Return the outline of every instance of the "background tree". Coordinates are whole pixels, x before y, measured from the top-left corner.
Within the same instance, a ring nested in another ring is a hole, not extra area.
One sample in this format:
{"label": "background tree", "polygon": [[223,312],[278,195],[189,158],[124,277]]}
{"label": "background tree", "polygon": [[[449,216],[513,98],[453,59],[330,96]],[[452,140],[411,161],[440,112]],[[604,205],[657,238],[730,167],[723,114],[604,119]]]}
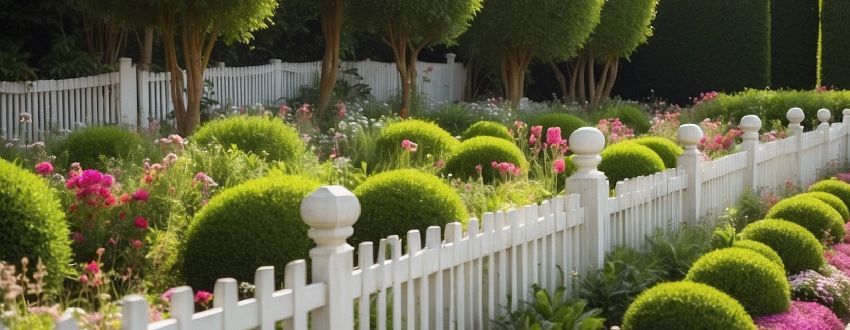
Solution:
{"label": "background tree", "polygon": [[551,0],[543,0],[532,3],[512,0],[488,0],[481,12],[476,18],[467,35],[474,57],[490,56],[498,58],[502,80],[504,85],[506,97],[516,106],[524,94],[525,74],[530,63],[535,59],[544,62],[573,57],[585,42],[599,21],[603,0],[577,0],[573,1]]}
{"label": "background tree", "polygon": [[381,35],[384,43],[391,47],[401,82],[401,112],[405,116],[410,109],[411,101],[411,91],[416,89],[416,64],[418,55],[423,48],[437,44],[450,44],[469,27],[471,20],[481,8],[482,0],[358,0],[356,5],[351,7],[353,20],[360,27],[372,33]]}
{"label": "background tree", "polygon": [[340,40],[342,33],[344,6],[344,0],[324,0],[321,9],[321,29],[325,47],[324,53],[322,61],[319,89],[318,111],[320,116],[324,114],[328,106],[336,83],[338,70],[340,63]]}
{"label": "background tree", "polygon": [[[576,59],[573,61],[568,90],[566,80],[559,67],[553,63],[552,66],[561,87],[562,95],[571,99],[581,101],[587,101],[592,107],[596,107],[601,101],[609,97],[618,73],[619,59],[623,57],[627,58],[636,50],[638,46],[644,43],[652,33],[652,21],[655,16],[657,0],[607,0],[602,9],[600,22],[596,27]],[[596,68],[597,63],[601,64],[602,70],[597,79]]]}

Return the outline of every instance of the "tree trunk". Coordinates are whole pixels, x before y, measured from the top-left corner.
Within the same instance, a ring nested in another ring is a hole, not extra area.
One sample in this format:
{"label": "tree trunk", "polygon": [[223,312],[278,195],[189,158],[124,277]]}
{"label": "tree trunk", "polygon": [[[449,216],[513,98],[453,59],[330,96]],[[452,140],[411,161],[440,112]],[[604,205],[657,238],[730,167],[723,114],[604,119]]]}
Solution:
{"label": "tree trunk", "polygon": [[179,65],[176,47],[175,32],[175,14],[164,12],[159,14],[164,54],[164,59],[166,67],[170,75],[170,90],[174,114],[178,133],[187,137],[187,132],[191,132],[185,128],[186,107],[184,102],[183,93],[184,83],[182,70]]}
{"label": "tree trunk", "polygon": [[596,88],[595,65],[595,58],[589,55],[586,59],[587,73],[587,80],[588,94],[586,95],[586,99],[592,108],[593,106],[593,97],[596,93]]}
{"label": "tree trunk", "polygon": [[343,19],[343,0],[328,0],[322,10],[321,19],[321,27],[325,45],[319,88],[318,112],[321,117],[327,109],[336,83],[339,64],[340,41]]}
{"label": "tree trunk", "polygon": [[609,73],[608,81],[604,88],[603,94],[602,95],[602,99],[606,99],[610,98],[610,95],[616,80],[618,74],[619,64],[619,57],[615,56],[608,61],[613,62],[611,68],[608,73]]}
{"label": "tree trunk", "polygon": [[154,29],[153,26],[146,26],[144,30],[144,38],[141,52],[140,57],[139,69],[145,71],[150,71],[151,67],[153,48]]}
{"label": "tree trunk", "polygon": [[560,67],[554,62],[550,62],[549,64],[559,84],[563,100],[567,100],[570,96],[567,85],[566,77],[565,76],[560,69]]}
{"label": "tree trunk", "polygon": [[207,41],[207,25],[194,19],[194,17],[186,17],[183,22],[181,35],[183,42],[183,55],[187,71],[187,78],[186,87],[187,101],[182,134],[188,135],[192,133],[196,127],[200,125],[200,108],[204,90],[204,73],[209,61],[209,58],[218,35],[218,27],[214,25]]}
{"label": "tree trunk", "polygon": [[591,101],[591,108],[597,108],[601,103],[603,99],[604,89],[607,84],[611,67],[612,66],[610,60],[606,60],[603,64],[603,69],[600,75],[599,79],[596,83],[595,87],[594,92],[590,97]]}
{"label": "tree trunk", "polygon": [[502,73],[506,91],[506,97],[511,101],[512,107],[516,108],[524,94],[524,83],[525,73],[531,60],[531,52],[526,49],[515,49],[507,51],[502,60]]}
{"label": "tree trunk", "polygon": [[577,80],[578,85],[577,90],[576,100],[581,103],[586,102],[586,94],[585,83],[586,79],[585,75],[586,67],[586,61],[585,56],[580,56],[577,60],[575,65],[575,69]]}
{"label": "tree trunk", "polygon": [[409,114],[410,110],[410,89],[411,85],[410,72],[408,68],[408,56],[407,49],[409,42],[409,36],[401,31],[397,31],[397,28],[390,22],[387,28],[387,33],[384,38],[384,42],[390,46],[393,52],[393,56],[400,79],[400,83],[401,103],[399,113],[402,118],[406,118]]}

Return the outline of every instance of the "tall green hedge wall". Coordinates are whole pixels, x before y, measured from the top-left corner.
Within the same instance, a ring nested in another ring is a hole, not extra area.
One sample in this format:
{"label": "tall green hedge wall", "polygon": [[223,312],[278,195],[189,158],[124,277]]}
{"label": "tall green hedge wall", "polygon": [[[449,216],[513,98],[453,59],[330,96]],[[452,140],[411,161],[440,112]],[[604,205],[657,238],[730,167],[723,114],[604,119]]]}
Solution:
{"label": "tall green hedge wall", "polygon": [[635,56],[635,72],[639,90],[644,93],[654,88],[654,94],[681,102],[706,91],[738,91],[746,87],[763,88],[770,85],[770,9],[769,0],[680,0],[676,1],[661,1],[658,5],[657,15],[654,25],[654,35]]}
{"label": "tall green hedge wall", "polygon": [[821,19],[821,33],[819,67],[819,84],[825,86],[846,89],[850,88],[850,36],[850,5],[850,1],[844,0],[822,0]]}
{"label": "tall green hedge wall", "polygon": [[772,0],[770,4],[771,14],[771,56],[772,88],[811,89],[816,85],[817,63],[817,43],[819,23],[819,0]]}

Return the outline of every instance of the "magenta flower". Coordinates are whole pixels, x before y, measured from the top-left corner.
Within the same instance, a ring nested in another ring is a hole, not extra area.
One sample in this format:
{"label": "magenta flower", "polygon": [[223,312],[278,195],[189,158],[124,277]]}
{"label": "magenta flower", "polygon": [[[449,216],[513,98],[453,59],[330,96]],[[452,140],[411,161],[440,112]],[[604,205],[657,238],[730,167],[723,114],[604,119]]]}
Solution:
{"label": "magenta flower", "polygon": [[141,229],[147,229],[148,227],[148,221],[142,216],[136,216],[134,220],[134,226]]}
{"label": "magenta flower", "polygon": [[133,248],[137,249],[141,249],[144,245],[144,242],[141,241],[136,239],[132,239],[130,242],[130,244]]}
{"label": "magenta flower", "polygon": [[547,141],[546,143],[551,146],[556,146],[561,144],[563,140],[561,137],[561,131],[560,127],[551,127],[547,129]]}
{"label": "magenta flower", "polygon": [[530,130],[531,136],[533,136],[537,138],[540,138],[542,134],[542,129],[543,127],[539,125],[534,125],[536,126],[532,126]]}
{"label": "magenta flower", "polygon": [[88,263],[85,268],[86,271],[93,274],[96,274],[100,272],[100,267],[98,263],[94,261]]}
{"label": "magenta flower", "polygon": [[111,175],[103,175],[101,179],[101,185],[107,188],[112,186],[114,184],[115,180],[113,176]]}
{"label": "magenta flower", "polygon": [[53,165],[49,162],[42,162],[35,165],[35,168],[36,172],[43,176],[47,176],[51,174],[54,170],[54,169]]}
{"label": "magenta flower", "polygon": [[407,139],[404,139],[401,143],[401,147],[405,150],[409,152],[416,152],[418,147],[419,146],[415,143]]}
{"label": "magenta flower", "polygon": [[168,302],[170,301],[173,294],[174,289],[173,288],[169,288],[163,293],[162,293],[160,297],[163,301]]}
{"label": "magenta flower", "polygon": [[474,168],[476,173],[479,175],[481,175],[483,170],[483,168],[481,164],[477,164]]}
{"label": "magenta flower", "polygon": [[194,297],[195,302],[205,304],[205,303],[209,303],[213,298],[213,294],[207,291],[201,290],[199,290],[195,295],[195,299]]}
{"label": "magenta flower", "polygon": [[758,317],[754,320],[759,329],[786,330],[836,330],[845,329],[842,323],[839,319],[830,309],[815,302],[808,302],[792,301],[790,309],[787,312],[776,314]]}
{"label": "magenta flower", "polygon": [[140,188],[134,192],[131,196],[133,200],[138,201],[147,202],[149,199],[149,192],[148,192],[142,188]]}
{"label": "magenta flower", "polygon": [[564,159],[558,159],[553,162],[552,166],[554,171],[558,174],[560,174],[564,172],[566,168]]}

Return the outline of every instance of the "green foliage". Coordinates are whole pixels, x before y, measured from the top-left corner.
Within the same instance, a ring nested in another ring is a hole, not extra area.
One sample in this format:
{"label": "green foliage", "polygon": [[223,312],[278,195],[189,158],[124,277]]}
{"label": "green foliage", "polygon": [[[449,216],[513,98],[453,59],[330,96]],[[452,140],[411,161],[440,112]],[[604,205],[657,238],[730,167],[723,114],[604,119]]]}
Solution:
{"label": "green foliage", "polygon": [[[400,156],[407,153],[413,166],[429,165],[436,159],[445,159],[459,146],[460,142],[436,124],[418,120],[405,120],[387,125],[381,132],[376,141],[377,147],[376,152],[378,156],[379,166],[390,169],[393,161],[397,160]],[[410,153],[404,150],[401,146],[402,140],[409,140],[418,145],[416,152]],[[429,159],[428,155],[434,158]]]}
{"label": "green foliage", "polygon": [[479,136],[488,136],[500,138],[509,141],[513,141],[513,137],[507,127],[498,122],[488,121],[478,121],[472,125],[461,134],[463,140],[467,140]]}
{"label": "green foliage", "polygon": [[126,158],[130,155],[151,147],[146,144],[138,134],[117,126],[92,126],[70,133],[64,141],[57,143],[51,147],[51,154],[58,154],[67,153],[68,160],[72,162],[79,162],[83,168],[105,169],[105,165],[100,158]]}
{"label": "green foliage", "polygon": [[850,211],[843,201],[835,195],[826,192],[820,191],[810,191],[810,192],[797,195],[792,197],[804,197],[812,197],[817,199],[827,204],[835,210],[840,214],[845,223],[850,217]]}
{"label": "green foliage", "polygon": [[[850,107],[850,91],[825,91],[821,92],[809,91],[781,91],[748,89],[741,92],[730,94],[721,94],[712,100],[695,105],[693,118],[721,118],[728,121],[739,121],[743,116],[751,114],[757,115],[765,124],[778,119],[785,126],[789,125],[786,114],[789,109],[795,107],[800,107],[804,112],[806,120],[801,124],[808,128],[816,126],[818,122],[816,114],[819,109],[824,108],[836,110]],[[840,121],[842,116],[840,111],[833,111],[832,121]]]}
{"label": "green foliage", "polygon": [[823,247],[814,235],[805,228],[795,223],[780,219],[764,219],[748,224],[740,234],[740,238],[760,242],[770,247],[781,257],[787,274],[795,274],[808,269],[818,269],[824,264],[823,253]]}
{"label": "green foliage", "polygon": [[240,150],[257,155],[269,160],[278,160],[286,162],[296,161],[304,151],[304,144],[295,129],[278,120],[255,116],[234,116],[209,122],[200,127],[198,131],[191,136],[191,141],[200,146],[207,146],[213,144],[219,144],[229,149],[233,144]]}
{"label": "green foliage", "polygon": [[676,143],[668,138],[662,137],[646,136],[629,141],[642,145],[651,149],[662,159],[666,168],[676,168],[678,157],[683,153],[683,149]]}
{"label": "green foliage", "polygon": [[532,124],[543,126],[543,134],[545,135],[549,128],[558,127],[561,129],[561,135],[563,139],[569,139],[570,134],[579,128],[589,126],[589,124],[584,120],[574,115],[563,113],[550,112],[531,119]]}
{"label": "green foliage", "polygon": [[831,86],[842,89],[850,88],[850,69],[847,65],[850,60],[850,44],[846,37],[850,32],[850,18],[847,14],[850,10],[850,4],[845,1],[833,0],[821,0],[821,24],[820,45],[818,63],[818,85]]}
{"label": "green foliage", "polygon": [[219,277],[232,277],[238,280],[251,282],[258,266],[276,265],[276,278],[283,279],[284,265],[293,260],[304,258],[313,244],[307,235],[308,227],[300,217],[300,204],[304,197],[320,186],[318,182],[304,178],[273,173],[266,177],[249,181],[218,193],[195,217],[187,232],[183,253],[183,272],[187,284],[196,289],[210,289]]}
{"label": "green foliage", "polygon": [[770,7],[771,23],[770,27],[771,59],[771,88],[776,89],[784,88],[799,89],[812,89],[816,82],[818,40],[819,36],[819,0],[805,0],[803,1],[770,1]]}
{"label": "green foliage", "polygon": [[602,58],[610,56],[627,57],[640,45],[646,43],[647,38],[651,36],[653,31],[651,23],[655,16],[657,0],[607,0],[601,10],[600,21],[591,34],[590,38],[584,46],[583,51],[596,58]]}
{"label": "green foliage", "polygon": [[796,223],[802,226],[811,232],[820,242],[830,238],[835,243],[841,242],[844,237],[844,222],[840,214],[834,209],[827,204],[816,198],[803,196],[787,198],[777,203],[770,209],[766,215],[767,218],[782,219]]}
{"label": "green foliage", "polygon": [[602,160],[597,168],[606,175],[609,181],[609,185],[612,190],[617,184],[616,183],[625,179],[657,173],[665,169],[664,162],[661,157],[651,149],[639,144],[626,141],[607,146],[602,152],[601,155]]}
{"label": "green foliage", "polygon": [[346,8],[357,21],[356,24],[363,29],[381,35],[394,33],[408,36],[412,44],[417,45],[421,43],[430,44],[439,44],[452,43],[454,39],[467,30],[473,18],[482,6],[482,0],[466,0],[462,1],[450,0],[444,0],[424,2],[399,2],[395,0],[364,0],[358,2],[356,6],[351,6]]}
{"label": "green foliage", "polygon": [[659,230],[647,238],[648,250],[648,258],[655,261],[660,272],[660,276],[665,280],[679,280],[685,277],[688,271],[695,260],[711,249],[711,244],[712,232],[709,227],[701,226],[686,226],[674,231],[665,231]]}
{"label": "green foliage", "polygon": [[21,51],[20,46],[6,44],[0,51],[0,80],[5,81],[26,81],[37,80],[37,76],[33,68],[32,68],[26,63],[28,62],[29,54]]}
{"label": "green foliage", "polygon": [[642,293],[628,309],[624,317],[623,330],[638,330],[661,329],[674,330],[679,329],[688,330],[696,328],[702,329],[750,329],[755,330],[756,326],[741,304],[733,298],[719,290],[704,284],[692,282],[672,282],[658,285]]}
{"label": "green foliage", "polygon": [[[688,0],[684,1],[662,1],[658,4],[656,17],[653,23],[654,35],[648,45],[634,55],[635,74],[639,79],[637,88],[645,93],[653,89],[655,94],[681,103],[702,92],[713,91],[738,91],[748,87],[761,88],[770,85],[770,5],[768,0],[739,1],[709,1]],[[696,15],[692,13],[713,13],[709,15]]]}
{"label": "green foliage", "polygon": [[648,113],[643,108],[636,104],[623,102],[616,102],[603,105],[599,111],[592,116],[597,121],[606,118],[619,118],[622,123],[633,129],[636,136],[648,132],[651,126],[651,119]]}
{"label": "green foliage", "polygon": [[713,251],[701,257],[694,263],[685,280],[707,284],[728,294],[739,301],[751,315],[756,316],[781,313],[787,310],[790,305],[790,288],[783,269],[760,254],[751,250],[733,247]]}
{"label": "green foliage", "polygon": [[491,166],[491,162],[510,162],[521,168],[523,173],[528,171],[528,163],[525,158],[523,152],[512,142],[507,141],[501,138],[489,136],[479,136],[462,142],[455,152],[446,163],[445,171],[452,174],[456,178],[465,179],[479,177],[475,169],[477,165],[480,165],[482,170],[481,174],[485,182],[492,182],[501,176],[499,172]]}
{"label": "green foliage", "polygon": [[61,205],[53,190],[48,187],[47,181],[4,160],[0,160],[0,259],[16,265],[24,256],[30,260],[30,270],[40,258],[47,268],[47,275],[45,279],[50,289],[58,289],[66,274],[70,272],[69,264],[71,260],[71,247],[70,234]]}
{"label": "green foliage", "polygon": [[761,255],[774,263],[782,269],[784,274],[785,267],[780,256],[770,247],[763,243],[757,241],[751,240],[738,240],[733,243],[732,247],[747,249],[757,253]]}
{"label": "green foliage", "polygon": [[815,191],[826,192],[836,196],[841,199],[841,201],[850,209],[850,184],[844,182],[836,179],[826,179],[818,182],[809,187],[809,191]]}
{"label": "green foliage", "polygon": [[349,241],[352,245],[366,241],[377,241],[390,235],[404,236],[409,230],[418,229],[423,235],[429,226],[437,226],[444,227],[445,224],[456,221],[466,224],[467,216],[465,207],[458,193],[436,176],[414,169],[402,169],[379,173],[369,177],[353,191],[362,205],[360,219],[354,226],[354,234]]}
{"label": "green foliage", "polygon": [[593,330],[604,329],[603,323],[605,319],[598,317],[600,309],[587,309],[587,302],[583,300],[574,300],[568,299],[565,286],[561,285],[552,294],[537,284],[533,284],[534,302],[524,302],[525,306],[511,312],[507,318],[495,322],[498,329],[566,329]]}

